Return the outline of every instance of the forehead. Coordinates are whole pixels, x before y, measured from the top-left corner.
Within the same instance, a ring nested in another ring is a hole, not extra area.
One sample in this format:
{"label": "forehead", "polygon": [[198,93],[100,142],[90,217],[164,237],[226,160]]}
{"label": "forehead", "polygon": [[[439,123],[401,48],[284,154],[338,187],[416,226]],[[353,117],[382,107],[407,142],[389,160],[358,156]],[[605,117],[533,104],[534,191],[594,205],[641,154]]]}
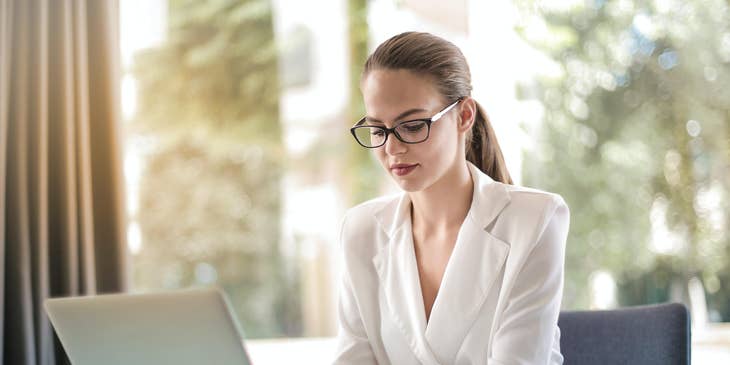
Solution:
{"label": "forehead", "polygon": [[423,108],[429,110],[436,108],[441,104],[441,98],[431,78],[427,76],[417,74],[408,70],[401,69],[397,70],[372,70],[362,81],[361,88],[363,95],[366,112],[369,117],[385,120],[392,118],[406,110],[414,108]]}

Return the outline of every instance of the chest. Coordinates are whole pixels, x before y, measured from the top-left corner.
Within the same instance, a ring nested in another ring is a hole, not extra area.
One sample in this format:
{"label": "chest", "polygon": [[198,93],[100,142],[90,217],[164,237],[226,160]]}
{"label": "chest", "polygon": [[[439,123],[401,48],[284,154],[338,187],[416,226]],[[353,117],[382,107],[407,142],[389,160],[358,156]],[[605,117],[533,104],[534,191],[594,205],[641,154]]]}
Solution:
{"label": "chest", "polygon": [[414,247],[420,285],[426,319],[428,320],[434,303],[439,292],[448,263],[454,248],[457,233],[439,237],[417,238],[414,234]]}
{"label": "chest", "polygon": [[376,307],[364,310],[363,322],[369,325],[378,340],[374,348],[382,348],[385,357],[391,364],[443,364],[450,363],[469,364],[486,363],[490,352],[490,344],[502,292],[506,260],[510,251],[510,245],[488,232],[473,220],[465,220],[461,227],[448,238],[432,235],[421,236],[417,228],[407,224],[390,236],[384,235],[378,237],[379,252],[372,260],[375,275],[362,277],[375,279],[372,283],[373,293],[360,301]]}

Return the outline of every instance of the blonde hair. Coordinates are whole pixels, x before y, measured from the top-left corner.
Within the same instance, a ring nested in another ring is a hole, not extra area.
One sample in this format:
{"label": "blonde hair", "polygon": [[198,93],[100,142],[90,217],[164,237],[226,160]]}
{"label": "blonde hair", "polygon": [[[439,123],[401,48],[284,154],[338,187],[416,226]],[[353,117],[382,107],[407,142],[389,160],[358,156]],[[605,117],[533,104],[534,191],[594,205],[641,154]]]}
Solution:
{"label": "blonde hair", "polygon": [[[378,46],[365,62],[362,78],[365,78],[370,71],[380,69],[405,69],[431,78],[440,94],[450,102],[471,95],[472,88],[470,71],[464,56],[457,46],[446,40],[428,33],[416,32],[405,32],[392,37]],[[494,180],[508,184],[513,184],[492,126],[482,106],[476,103],[476,114],[473,126],[467,137],[466,158]]]}

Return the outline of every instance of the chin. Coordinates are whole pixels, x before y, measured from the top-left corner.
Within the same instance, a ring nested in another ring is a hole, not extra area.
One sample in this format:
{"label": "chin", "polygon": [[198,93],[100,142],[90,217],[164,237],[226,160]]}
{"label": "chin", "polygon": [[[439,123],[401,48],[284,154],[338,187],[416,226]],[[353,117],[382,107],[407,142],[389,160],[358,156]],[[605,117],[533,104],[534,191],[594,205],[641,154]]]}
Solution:
{"label": "chin", "polygon": [[423,190],[419,187],[421,186],[413,186],[413,184],[406,184],[400,183],[399,185],[401,189],[405,192],[410,193],[417,192]]}
{"label": "chin", "polygon": [[403,191],[408,192],[416,192],[424,190],[425,186],[422,180],[410,179],[405,179],[393,176],[394,181]]}

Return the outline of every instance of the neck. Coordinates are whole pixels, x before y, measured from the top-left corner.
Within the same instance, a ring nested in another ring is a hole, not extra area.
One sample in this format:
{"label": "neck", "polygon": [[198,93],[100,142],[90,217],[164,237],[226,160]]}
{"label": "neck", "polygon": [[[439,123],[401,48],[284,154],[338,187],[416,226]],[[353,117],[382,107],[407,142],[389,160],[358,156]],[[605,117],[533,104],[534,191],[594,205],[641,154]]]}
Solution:
{"label": "neck", "polygon": [[474,186],[467,164],[456,164],[452,170],[447,172],[442,178],[427,189],[417,192],[409,193],[412,204],[412,219],[413,231],[428,234],[436,234],[459,229],[470,209]]}

